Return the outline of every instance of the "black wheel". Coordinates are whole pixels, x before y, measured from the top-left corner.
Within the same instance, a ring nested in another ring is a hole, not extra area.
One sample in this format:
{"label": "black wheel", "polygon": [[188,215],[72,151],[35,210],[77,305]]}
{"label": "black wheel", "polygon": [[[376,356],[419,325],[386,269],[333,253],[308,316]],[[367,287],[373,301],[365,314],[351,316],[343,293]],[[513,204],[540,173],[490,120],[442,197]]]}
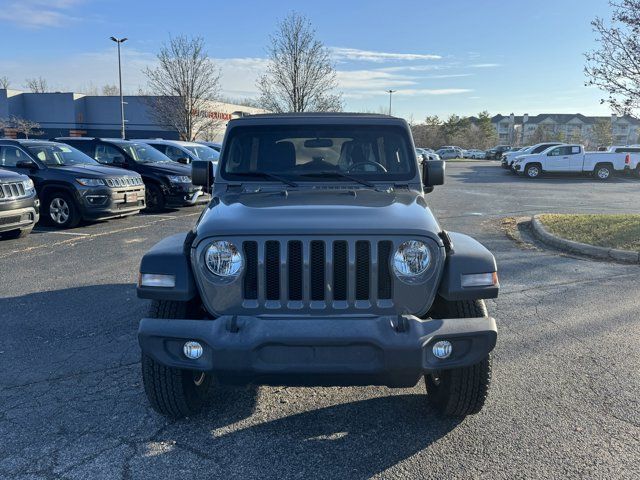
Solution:
{"label": "black wheel", "polygon": [[613,172],[611,165],[603,164],[596,165],[594,172],[594,176],[597,180],[604,181],[608,180],[612,176]]}
{"label": "black wheel", "polygon": [[[491,379],[491,357],[489,354],[485,359],[472,366],[448,370],[444,370],[425,375],[425,382],[429,403],[441,414],[460,417],[477,413],[481,411],[487,397]],[[480,317],[489,315],[483,300],[453,301],[449,302],[439,298],[433,314],[434,317],[449,318],[469,318]]]}
{"label": "black wheel", "polygon": [[43,206],[44,213],[42,217],[49,224],[59,228],[72,228],[78,225],[81,219],[80,213],[75,201],[69,193],[63,191],[59,191],[48,194]]}
{"label": "black wheel", "polygon": [[159,185],[152,183],[145,185],[145,190],[146,210],[150,212],[160,212],[165,210],[166,200],[164,195]]}
{"label": "black wheel", "polygon": [[542,170],[539,164],[528,164],[525,168],[525,175],[529,178],[537,178],[541,176],[542,172]]}
{"label": "black wheel", "polygon": [[[195,415],[201,411],[208,398],[212,382],[212,376],[206,373],[163,366],[147,355],[142,354],[142,375],[145,392],[150,403],[154,410],[163,415],[172,418],[180,418]],[[197,318],[198,310],[197,305],[185,302],[154,300],[151,305],[149,315],[153,318],[179,319],[184,318]]]}
{"label": "black wheel", "polygon": [[29,228],[23,229],[18,229],[0,233],[0,237],[4,238],[5,239],[14,239],[23,238],[27,236],[32,230],[33,226]]}

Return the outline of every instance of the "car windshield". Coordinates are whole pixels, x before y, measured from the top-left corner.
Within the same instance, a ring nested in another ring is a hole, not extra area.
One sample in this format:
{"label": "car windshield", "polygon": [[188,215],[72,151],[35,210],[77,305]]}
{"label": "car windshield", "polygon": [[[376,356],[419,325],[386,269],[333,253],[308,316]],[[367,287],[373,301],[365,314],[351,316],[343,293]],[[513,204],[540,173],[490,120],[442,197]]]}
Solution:
{"label": "car windshield", "polygon": [[84,165],[99,165],[99,163],[80,151],[70,146],[64,145],[32,145],[27,147],[30,152],[39,160],[43,162],[48,166],[56,167],[57,166]]}
{"label": "car windshield", "polygon": [[415,156],[409,154],[409,138],[402,128],[394,127],[359,126],[276,126],[237,127],[231,130],[221,172],[223,178],[231,180],[248,180],[254,174],[256,180],[264,180],[263,173],[275,174],[296,181],[353,181],[353,176],[361,180],[388,181],[412,179],[415,173]]}
{"label": "car windshield", "polygon": [[200,160],[217,161],[219,160],[219,153],[212,148],[205,146],[183,146],[190,152]]}
{"label": "car windshield", "polygon": [[127,143],[121,142],[117,144],[135,161],[139,163],[165,163],[173,161],[168,157],[153,147],[142,143]]}

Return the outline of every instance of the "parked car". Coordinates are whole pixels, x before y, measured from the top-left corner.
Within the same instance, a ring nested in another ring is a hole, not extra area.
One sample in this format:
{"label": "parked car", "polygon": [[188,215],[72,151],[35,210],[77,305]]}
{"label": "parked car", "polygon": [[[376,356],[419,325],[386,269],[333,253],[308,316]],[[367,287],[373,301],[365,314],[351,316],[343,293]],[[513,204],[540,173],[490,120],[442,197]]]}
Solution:
{"label": "parked car", "polygon": [[[39,219],[39,202],[33,181],[27,176],[0,168],[0,237],[4,239],[12,239],[24,237],[29,234]],[[5,150],[0,145],[0,166],[3,162]]]}
{"label": "parked car", "polygon": [[464,149],[460,148],[462,147],[454,146],[442,146],[441,149],[451,149],[455,150],[458,156],[454,158],[465,158],[464,155]]}
{"label": "parked car", "polygon": [[162,211],[167,207],[176,206],[185,206],[208,201],[208,197],[204,193],[201,187],[194,186],[191,181],[191,166],[175,162],[154,148],[144,143],[118,139],[98,138],[69,137],[56,139],[79,149],[102,164],[118,167],[133,171],[142,177],[146,190],[146,203],[148,210],[153,212]]}
{"label": "parked car", "polygon": [[137,139],[136,142],[142,142],[155,148],[172,160],[182,163],[191,163],[195,160],[205,160],[217,163],[219,159],[219,152],[208,146],[199,143],[173,140],[153,139]]}
{"label": "parked car", "polygon": [[501,157],[503,153],[511,150],[511,146],[509,145],[498,145],[486,151],[486,159],[490,159],[497,160],[501,159]]}
{"label": "parked car", "polygon": [[478,159],[485,159],[486,155],[486,152],[482,150],[476,149],[469,149],[471,150],[466,150],[466,153],[465,158]]}
{"label": "parked car", "polygon": [[535,154],[540,153],[548,148],[553,146],[562,145],[562,142],[546,142],[544,143],[539,143],[532,146],[524,147],[518,150],[514,150],[507,152],[503,153],[502,157],[501,166],[507,169],[512,170],[513,164],[516,158],[523,155]]}
{"label": "parked car", "polygon": [[459,150],[452,148],[442,148],[438,150],[437,149],[436,154],[443,160],[461,158],[461,154]]}
{"label": "parked car", "polygon": [[429,149],[420,148],[416,148],[416,154],[425,161],[434,160],[440,160],[440,158],[433,150]]}
{"label": "parked car", "polygon": [[142,257],[137,296],[152,300],[149,318],[141,320],[137,336],[142,350],[142,378],[148,400],[156,411],[171,418],[193,415],[203,407],[212,381],[298,385],[382,385],[409,388],[425,377],[428,398],[434,409],[446,415],[463,416],[480,412],[486,397],[491,375],[490,353],[496,344],[497,328],[482,299],[496,297],[499,289],[495,259],[485,247],[467,235],[442,231],[427,204],[425,194],[444,182],[444,161],[428,161],[420,169],[412,148],[411,130],[405,120],[382,115],[324,114],[264,114],[231,120],[227,127],[223,152],[215,177],[210,162],[194,161],[193,178],[198,185],[213,185],[213,200],[191,231],[165,238]]}
{"label": "parked car", "polygon": [[141,177],[137,174],[119,168],[105,167],[75,148],[63,143],[39,140],[16,140],[0,139],[0,167],[28,176],[34,182],[36,190],[42,204],[42,221],[60,228],[72,228],[82,220],[94,220],[121,217],[136,214],[145,207],[145,189]]}
{"label": "parked car", "polygon": [[546,172],[557,173],[589,173],[599,180],[607,180],[616,172],[623,172],[628,169],[636,169],[640,159],[640,155],[629,153],[601,152],[585,152],[583,145],[571,144],[565,144],[549,148],[540,153],[517,157],[514,163],[514,170],[518,173],[522,173],[530,178],[536,178]]}
{"label": "parked car", "polygon": [[[631,145],[629,146],[613,146],[609,147],[606,151],[614,153],[619,153],[640,154],[640,145]],[[629,156],[628,163],[628,168],[625,169],[630,173],[631,173],[640,178],[640,164],[633,165],[632,158],[631,156]],[[638,158],[634,154],[633,158]]]}
{"label": "parked car", "polygon": [[207,146],[215,150],[219,153],[220,153],[222,148],[222,144],[221,143],[205,141],[197,141],[197,143]]}

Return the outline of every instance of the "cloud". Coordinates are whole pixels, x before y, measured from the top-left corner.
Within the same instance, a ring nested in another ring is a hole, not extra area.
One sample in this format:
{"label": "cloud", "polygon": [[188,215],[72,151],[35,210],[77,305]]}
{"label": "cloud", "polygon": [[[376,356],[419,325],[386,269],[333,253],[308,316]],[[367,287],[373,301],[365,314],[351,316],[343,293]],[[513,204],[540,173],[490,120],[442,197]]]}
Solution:
{"label": "cloud", "polygon": [[398,53],[362,50],[353,48],[331,47],[330,49],[334,59],[340,61],[344,60],[353,61],[363,61],[379,63],[387,61],[404,61],[427,60],[437,60],[443,58],[439,55],[429,54],[403,53]]}
{"label": "cloud", "polygon": [[473,64],[468,66],[471,68],[491,68],[500,67],[501,65],[502,64],[494,63],[481,63],[479,64]]}
{"label": "cloud", "polygon": [[10,21],[14,24],[24,27],[31,28],[54,27],[60,27],[65,26],[80,19],[70,14],[70,10],[83,0],[12,0],[0,9],[0,19]]}
{"label": "cloud", "polygon": [[470,89],[460,88],[443,88],[441,89],[400,89],[393,94],[403,96],[414,96],[433,95],[437,96],[446,95],[454,95],[473,92],[474,91]]}
{"label": "cloud", "polygon": [[346,90],[361,90],[364,86],[368,89],[378,89],[382,90],[397,87],[416,85],[417,82],[410,77],[394,74],[379,70],[337,70],[337,78],[340,88]]}

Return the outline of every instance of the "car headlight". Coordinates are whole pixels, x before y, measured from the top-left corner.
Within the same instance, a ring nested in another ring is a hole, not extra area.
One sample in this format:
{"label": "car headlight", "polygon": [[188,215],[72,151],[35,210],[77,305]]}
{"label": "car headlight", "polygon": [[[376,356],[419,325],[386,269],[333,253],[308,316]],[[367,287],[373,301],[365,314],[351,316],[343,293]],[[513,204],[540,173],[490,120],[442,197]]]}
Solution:
{"label": "car headlight", "polygon": [[191,183],[191,178],[188,176],[173,176],[169,175],[167,177],[171,183]]}
{"label": "car headlight", "polygon": [[103,179],[97,178],[76,178],[76,180],[80,185],[87,186],[100,186],[105,185],[105,181]]}
{"label": "car headlight", "polygon": [[206,264],[209,270],[214,274],[223,277],[237,277],[242,269],[243,263],[243,259],[241,253],[233,243],[226,241],[214,241],[207,249],[205,255]]}
{"label": "car headlight", "polygon": [[401,279],[412,279],[421,275],[429,268],[431,261],[431,254],[429,248],[424,242],[416,240],[411,240],[403,243],[398,247],[393,257],[393,268],[396,275]]}
{"label": "car headlight", "polygon": [[25,190],[25,194],[30,195],[34,193],[35,191],[34,182],[30,179],[26,179],[28,180],[23,181],[23,186]]}

